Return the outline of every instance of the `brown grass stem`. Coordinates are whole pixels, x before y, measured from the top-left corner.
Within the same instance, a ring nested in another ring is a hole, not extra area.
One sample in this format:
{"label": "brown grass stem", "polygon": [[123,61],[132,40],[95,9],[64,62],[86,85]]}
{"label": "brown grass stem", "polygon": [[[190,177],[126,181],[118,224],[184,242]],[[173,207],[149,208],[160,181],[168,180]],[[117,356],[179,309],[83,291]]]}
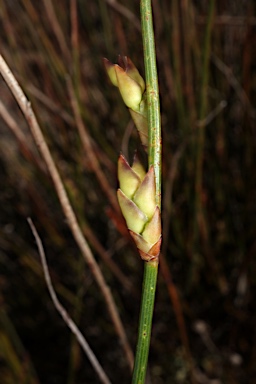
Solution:
{"label": "brown grass stem", "polygon": [[64,214],[67,220],[68,225],[80,250],[88,265],[101,291],[108,309],[113,324],[118,335],[128,363],[131,369],[133,365],[133,354],[127,338],[126,332],[122,323],[115,303],[111,292],[100,269],[84,236],[80,227],[73,209],[71,205],[66,191],[56,166],[35,115],[24,93],[1,55],[0,56],[0,71],[9,88],[16,99],[25,117],[37,146],[46,164],[55,188]]}
{"label": "brown grass stem", "polygon": [[111,384],[111,383],[105,372],[99,362],[87,341],[79,329],[66,310],[60,302],[53,287],[45,254],[44,248],[40,237],[31,219],[32,218],[28,218],[28,222],[31,230],[35,238],[43,269],[44,276],[49,293],[53,303],[56,309],[59,313],[66,324],[75,336],[79,344],[91,363],[100,380],[104,384]]}
{"label": "brown grass stem", "polygon": [[[207,227],[203,210],[203,184],[202,186],[203,178],[203,155],[204,151],[205,131],[205,126],[203,125],[198,127],[198,131],[196,149],[196,159],[195,190],[195,221],[194,238],[197,239],[198,235],[198,231],[205,239],[208,237],[206,233],[207,231]],[[203,120],[205,117],[207,105],[207,89],[209,78],[210,47],[211,45],[211,34],[214,18],[215,4],[215,0],[211,0],[209,4],[208,19],[206,27],[203,52],[202,59],[202,70],[201,81],[199,107],[199,120]]]}
{"label": "brown grass stem", "polygon": [[76,94],[79,99],[80,97],[80,87],[81,81],[79,57],[80,57],[79,46],[79,32],[78,21],[77,4],[77,0],[71,0],[70,5],[70,13],[71,35],[71,42],[72,52],[73,76],[75,87]]}
{"label": "brown grass stem", "polygon": [[24,157],[25,158],[29,161],[31,161],[37,164],[38,168],[44,171],[45,168],[39,158],[35,152],[32,147],[32,144],[25,135],[22,131],[20,127],[14,119],[7,108],[6,107],[2,102],[0,99],[0,115],[5,122],[7,126],[16,138],[21,152]]}
{"label": "brown grass stem", "polygon": [[178,112],[179,124],[182,130],[187,129],[185,121],[186,121],[186,116],[185,109],[183,92],[182,87],[182,75],[181,71],[182,67],[181,37],[180,14],[180,2],[177,0],[172,1],[172,21],[173,25],[172,36],[173,63],[173,76],[175,88],[175,94]]}
{"label": "brown grass stem", "polygon": [[195,382],[194,365],[193,358],[191,352],[189,340],[185,321],[183,313],[181,301],[179,293],[177,288],[173,281],[171,273],[166,260],[165,256],[161,255],[160,258],[160,270],[167,286],[169,296],[172,303],[173,308],[175,315],[179,331],[180,337],[182,343],[184,348],[186,361],[187,361],[188,369],[191,375],[191,379],[190,382],[194,384]]}
{"label": "brown grass stem", "polygon": [[65,66],[62,61],[58,55],[51,39],[47,36],[46,32],[42,26],[41,21],[33,3],[29,0],[21,0],[27,12],[30,17],[31,21],[28,25],[31,31],[31,36],[34,40],[36,45],[44,49],[41,49],[46,52],[45,56],[48,60],[50,64],[50,68],[59,74],[65,74],[66,70]]}
{"label": "brown grass stem", "polygon": [[131,22],[137,30],[138,31],[140,32],[141,30],[140,22],[138,18],[135,16],[133,12],[132,12],[126,7],[115,0],[105,0],[106,3],[116,11],[126,18],[127,20]]}
{"label": "brown grass stem", "polygon": [[43,0],[44,6],[51,25],[53,31],[55,35],[62,53],[66,61],[70,62],[70,52],[68,46],[66,42],[66,39],[63,32],[57,17],[53,4],[52,0]]}
{"label": "brown grass stem", "polygon": [[81,116],[78,103],[74,89],[70,78],[67,78],[67,82],[68,90],[76,124],[83,147],[86,155],[89,161],[91,168],[94,172],[98,180],[101,187],[105,194],[108,198],[110,203],[115,211],[119,212],[120,210],[117,201],[116,194],[110,185],[105,174],[104,173],[101,168],[97,157],[93,149],[90,137]]}
{"label": "brown grass stem", "polygon": [[[96,236],[89,226],[85,224],[83,227],[83,232],[95,251],[96,251],[113,274],[126,290],[132,292],[133,288],[130,281],[121,270],[118,266],[109,255],[108,253],[101,244]],[[24,135],[22,131],[7,109],[4,105],[0,99],[0,115],[3,119],[16,138],[19,144],[21,152],[26,159],[33,162],[43,171],[45,171],[42,166],[39,159],[35,156],[30,145],[29,146],[28,138]]]}

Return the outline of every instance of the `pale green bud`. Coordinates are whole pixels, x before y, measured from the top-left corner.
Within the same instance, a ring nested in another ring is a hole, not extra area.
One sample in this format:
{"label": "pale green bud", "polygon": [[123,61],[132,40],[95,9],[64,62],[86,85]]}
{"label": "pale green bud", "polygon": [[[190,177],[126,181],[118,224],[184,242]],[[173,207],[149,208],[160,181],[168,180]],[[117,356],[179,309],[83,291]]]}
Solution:
{"label": "pale green bud", "polygon": [[117,195],[119,204],[122,212],[127,224],[128,229],[129,229],[137,233],[138,233],[142,232],[144,227],[147,222],[147,218],[145,214],[139,209],[133,201],[127,198],[123,192],[119,189],[118,188]]}
{"label": "pale green bud", "polygon": [[143,180],[146,174],[145,170],[138,157],[136,153],[133,160],[132,170],[139,176],[139,177],[141,181]]}
{"label": "pale green bud", "polygon": [[104,58],[103,61],[106,71],[112,84],[118,88],[125,104],[129,108],[132,118],[139,133],[140,138],[145,149],[147,151],[148,141],[148,134],[147,111],[147,104],[146,99],[145,84],[144,80],[130,58],[126,56],[119,56],[118,64],[112,64],[108,59]]}
{"label": "pale green bud", "polygon": [[143,231],[142,235],[143,237],[146,241],[151,243],[151,246],[156,243],[159,239],[161,235],[161,220],[159,207],[156,207],[154,214],[150,221],[148,222]]}
{"label": "pale green bud", "polygon": [[136,111],[139,110],[139,106],[142,99],[142,95],[143,93],[140,84],[138,83],[130,77],[124,69],[117,65],[115,65],[116,79],[117,77],[118,86],[119,90],[124,102],[128,108],[129,108]]}
{"label": "pale green bud", "polygon": [[108,59],[104,58],[103,61],[108,75],[112,84],[118,87],[123,100],[127,107],[133,110],[139,110],[143,94],[145,90],[145,83],[143,79],[139,73],[137,69],[129,58],[125,56],[123,58],[119,55],[119,65],[111,63]]}
{"label": "pale green bud", "polygon": [[150,251],[152,244],[148,242],[144,239],[142,235],[139,234],[132,231],[130,231],[130,233],[136,245],[139,250],[145,252],[143,253],[148,253]]}
{"label": "pale green bud", "polygon": [[131,168],[124,156],[120,155],[118,162],[118,176],[120,183],[120,188],[117,192],[118,199],[120,207],[127,224],[129,230],[135,242],[143,260],[149,261],[158,257],[160,251],[161,239],[161,221],[159,208],[156,204],[155,195],[156,191],[154,169],[152,165],[147,173],[145,173],[144,169],[136,156]]}
{"label": "pale green bud", "polygon": [[105,67],[107,73],[111,82],[114,86],[118,87],[118,83],[116,75],[115,66],[115,65],[110,62],[107,58],[103,58],[103,63]]}
{"label": "pale green bud", "polygon": [[141,89],[142,93],[144,93],[145,89],[145,84],[144,80],[140,74],[138,70],[129,57],[125,56],[123,56],[123,57],[119,55],[119,61],[118,59],[119,66],[123,68],[129,76],[130,77],[137,83],[138,83]]}
{"label": "pale green bud", "polygon": [[156,207],[155,195],[156,191],[155,186],[155,182],[154,169],[152,165],[149,170],[136,192],[134,196],[133,200],[138,207],[146,214],[149,219],[152,217]]}
{"label": "pale green bud", "polygon": [[134,194],[138,188],[141,183],[141,180],[139,176],[130,166],[126,160],[123,155],[120,155],[118,161],[118,176],[120,187],[120,188],[125,195],[129,198],[131,198]]}

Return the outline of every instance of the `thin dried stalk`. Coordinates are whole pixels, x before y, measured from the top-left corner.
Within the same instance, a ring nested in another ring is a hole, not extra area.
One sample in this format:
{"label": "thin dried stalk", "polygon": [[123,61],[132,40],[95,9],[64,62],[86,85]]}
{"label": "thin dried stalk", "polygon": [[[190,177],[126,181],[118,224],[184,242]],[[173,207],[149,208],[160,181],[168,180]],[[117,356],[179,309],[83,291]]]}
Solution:
{"label": "thin dried stalk", "polygon": [[41,161],[33,149],[32,150],[31,143],[27,140],[29,139],[25,136],[20,127],[13,118],[8,110],[4,104],[3,104],[0,99],[0,115],[5,122],[7,126],[16,138],[21,152],[25,158],[29,161],[33,161],[38,167],[40,169],[45,172],[45,168]]}
{"label": "thin dried stalk", "polygon": [[0,99],[0,115],[6,123],[12,132],[15,136],[18,142],[22,143],[22,144],[27,146],[27,139],[25,135],[22,131],[19,126],[10,114],[9,112]]}
{"label": "thin dried stalk", "polygon": [[105,0],[108,5],[109,5],[115,10],[123,16],[134,25],[134,26],[140,33],[141,29],[140,22],[136,16],[127,8],[123,5],[119,3],[115,0]]}
{"label": "thin dried stalk", "polygon": [[71,0],[70,3],[70,14],[71,36],[72,58],[72,67],[73,77],[75,85],[76,94],[79,98],[80,92],[80,87],[81,83],[80,76],[80,63],[79,56],[80,58],[79,43],[79,35],[78,20],[77,1],[75,0]]}
{"label": "thin dried stalk", "polygon": [[127,291],[135,293],[135,291],[133,287],[131,282],[114,261],[106,250],[102,245],[89,226],[88,227],[87,225],[83,227],[83,231],[86,237],[92,246],[92,247],[99,255],[113,274]]}
{"label": "thin dried stalk", "polygon": [[52,0],[43,0],[46,12],[55,35],[62,52],[62,53],[67,60],[70,58],[70,54],[68,46],[66,42],[66,40],[61,27],[57,18],[55,10],[53,6]]}
{"label": "thin dried stalk", "polygon": [[232,88],[233,88],[241,102],[244,108],[249,110],[250,115],[255,118],[256,114],[256,110],[255,109],[252,105],[245,91],[237,79],[232,72],[231,68],[230,68],[218,57],[212,53],[211,54],[211,59],[212,61],[215,65],[226,77],[228,82]]}
{"label": "thin dried stalk", "polygon": [[88,264],[95,279],[104,297],[108,310],[116,331],[119,337],[131,370],[133,366],[133,354],[130,346],[114,300],[110,290],[98,265],[85,238],[79,225],[75,214],[71,205],[62,181],[54,161],[43,135],[40,127],[31,106],[26,97],[6,63],[0,54],[0,71],[9,88],[16,99],[27,121],[34,139],[51,175],[61,206],[71,231],[83,256]]}
{"label": "thin dried stalk", "polygon": [[54,305],[66,324],[70,329],[75,336],[78,342],[90,361],[95,371],[99,375],[100,381],[104,384],[112,384],[106,374],[88,343],[75,323],[60,302],[53,287],[50,275],[42,242],[34,225],[31,219],[28,217],[28,222],[37,244],[38,250],[43,268],[44,276],[48,290]]}
{"label": "thin dried stalk", "polygon": [[49,97],[44,93],[33,85],[34,84],[26,84],[26,89],[38,100],[50,111],[54,113],[56,116],[56,114],[68,124],[74,127],[75,123],[75,122],[71,115],[57,104],[56,103],[53,99]]}
{"label": "thin dried stalk", "polygon": [[46,57],[48,59],[52,69],[56,71],[60,74],[66,73],[66,68],[62,61],[58,55],[54,46],[51,40],[47,35],[42,25],[39,15],[36,10],[34,6],[34,2],[31,2],[31,0],[21,0],[24,6],[28,15],[29,15],[31,23],[27,25],[31,31],[31,35],[38,46],[43,48],[47,53]]}
{"label": "thin dried stalk", "polygon": [[92,143],[80,114],[78,103],[76,98],[72,83],[70,79],[67,80],[69,94],[74,115],[78,131],[86,154],[90,163],[90,165],[96,176],[99,182],[102,189],[108,198],[111,204],[115,211],[120,211],[117,203],[116,195],[109,183],[104,173],[101,168],[97,157],[92,147]]}
{"label": "thin dried stalk", "polygon": [[[85,235],[89,242],[91,242],[92,246],[100,256],[106,264],[113,274],[121,283],[124,288],[129,291],[134,290],[129,279],[128,279],[117,265],[108,254],[106,250],[102,246],[93,232],[87,224],[83,229]],[[21,151],[25,158],[29,160],[33,159],[34,162],[38,165],[40,169],[44,170],[39,162],[39,159],[34,159],[34,155],[32,150],[28,144],[28,140],[18,125],[0,99],[0,115],[6,123],[9,128],[13,133],[17,139],[20,146]]]}

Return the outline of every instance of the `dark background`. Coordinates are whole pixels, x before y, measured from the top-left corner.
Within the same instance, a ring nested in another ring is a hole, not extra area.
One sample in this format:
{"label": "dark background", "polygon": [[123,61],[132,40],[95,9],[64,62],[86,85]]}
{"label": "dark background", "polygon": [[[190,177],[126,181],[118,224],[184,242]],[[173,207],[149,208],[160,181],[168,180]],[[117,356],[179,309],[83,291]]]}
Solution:
{"label": "dark background", "polygon": [[[254,1],[199,1],[157,0],[153,2],[163,132],[163,242],[149,361],[151,384],[172,383],[234,384],[256,383],[256,313],[255,309],[256,271],[256,175],[255,171],[256,69],[256,7]],[[115,211],[95,174],[88,154],[84,149],[75,123],[67,85],[67,77],[71,78],[84,123],[100,165],[109,182],[109,191],[114,194],[117,187],[116,166],[120,149],[131,161],[135,148],[143,152],[128,112],[117,91],[108,80],[102,64],[102,56],[115,63],[118,54],[129,55],[144,77],[143,51],[139,20],[139,1],[76,0],[64,1],[0,0],[0,50],[29,98],[61,175],[78,219],[114,297],[131,345],[135,351],[143,270],[143,264],[124,228],[120,212]],[[0,99],[13,121],[5,119],[1,108],[0,116],[0,384],[28,383],[55,384],[99,383],[98,379],[87,359],[54,307],[47,291],[35,242],[26,220],[28,216],[32,218],[44,244],[54,287],[60,300],[78,325],[113,383],[129,383],[131,375],[100,291],[69,230],[53,185],[26,123],[9,90],[1,78],[0,83]],[[127,280],[113,273],[101,256],[106,253],[123,273]],[[211,4],[213,8],[212,21],[210,17]]]}

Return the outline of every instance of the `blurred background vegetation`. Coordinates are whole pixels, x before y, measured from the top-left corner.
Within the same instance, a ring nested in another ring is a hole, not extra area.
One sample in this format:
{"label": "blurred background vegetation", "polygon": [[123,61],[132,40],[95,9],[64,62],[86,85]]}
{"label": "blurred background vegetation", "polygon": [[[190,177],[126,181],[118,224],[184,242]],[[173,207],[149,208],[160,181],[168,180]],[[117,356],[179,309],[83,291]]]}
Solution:
{"label": "blurred background vegetation", "polygon": [[[256,296],[256,175],[255,171],[256,137],[255,131],[256,107],[256,5],[253,0],[231,1],[153,0],[163,132],[163,242],[149,363],[151,384],[172,383],[256,383]],[[142,153],[136,131],[116,89],[110,85],[102,64],[102,56],[115,62],[118,54],[129,55],[142,74],[144,69],[139,17],[139,0],[75,0],[56,2],[49,0],[0,0],[0,49],[31,102],[58,168],[81,226],[114,297],[131,345],[135,349],[143,266],[127,233],[115,201],[117,158],[121,150],[131,160],[136,147]],[[0,186],[0,378],[1,384],[27,383],[63,384],[98,383],[98,379],[87,359],[54,307],[47,291],[34,239],[26,221],[27,216],[32,218],[44,244],[54,287],[61,301],[79,326],[113,383],[130,383],[130,372],[100,291],[69,230],[51,180],[26,123],[9,90],[1,78],[0,83]],[[98,165],[109,184],[106,190],[88,151],[83,147],[71,105],[67,79],[72,81],[92,153],[98,160]]]}

